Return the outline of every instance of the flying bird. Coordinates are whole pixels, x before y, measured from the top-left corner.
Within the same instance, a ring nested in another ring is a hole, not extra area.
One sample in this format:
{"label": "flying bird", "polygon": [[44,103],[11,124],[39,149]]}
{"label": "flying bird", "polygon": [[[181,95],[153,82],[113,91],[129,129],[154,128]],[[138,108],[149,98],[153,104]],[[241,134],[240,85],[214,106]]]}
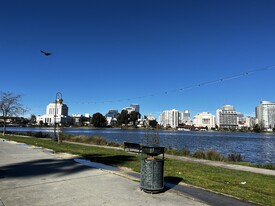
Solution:
{"label": "flying bird", "polygon": [[46,56],[48,56],[52,54],[52,53],[47,52],[40,50],[40,52],[44,54]]}

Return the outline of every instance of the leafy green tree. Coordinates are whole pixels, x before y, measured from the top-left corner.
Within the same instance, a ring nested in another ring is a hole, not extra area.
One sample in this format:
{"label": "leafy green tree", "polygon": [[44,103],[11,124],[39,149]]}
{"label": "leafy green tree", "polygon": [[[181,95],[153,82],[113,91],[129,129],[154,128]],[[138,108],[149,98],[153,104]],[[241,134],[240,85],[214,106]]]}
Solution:
{"label": "leafy green tree", "polygon": [[141,115],[140,114],[139,112],[133,111],[129,114],[130,121],[134,122],[133,123],[133,125],[135,125],[137,120],[139,119]]}
{"label": "leafy green tree", "polygon": [[82,115],[81,116],[79,119],[79,124],[82,126],[84,126],[86,122],[89,122],[91,120],[89,118]]}
{"label": "leafy green tree", "polygon": [[117,119],[118,125],[122,126],[120,125],[124,124],[127,125],[128,123],[129,114],[128,114],[127,110],[122,110],[120,114],[119,113]]}
{"label": "leafy green tree", "polygon": [[93,114],[91,123],[96,127],[105,127],[107,122],[105,116],[104,117],[101,113],[97,112],[98,113]]}
{"label": "leafy green tree", "polygon": [[253,128],[253,131],[257,133],[260,133],[261,132],[261,128],[260,128],[259,124],[255,124]]}
{"label": "leafy green tree", "polygon": [[35,124],[37,120],[36,116],[33,114],[32,114],[30,118],[30,122],[31,124]]}
{"label": "leafy green tree", "polygon": [[11,117],[17,116],[24,113],[26,110],[20,102],[21,101],[22,95],[18,94],[14,94],[10,92],[0,92],[0,113],[2,113],[2,115],[0,117],[2,117],[3,121],[3,136],[5,136],[6,130],[6,120]]}
{"label": "leafy green tree", "polygon": [[156,127],[158,123],[156,120],[153,120],[149,121],[149,125],[153,128],[157,128]]}
{"label": "leafy green tree", "polygon": [[44,124],[42,120],[39,121],[39,126],[43,126]]}

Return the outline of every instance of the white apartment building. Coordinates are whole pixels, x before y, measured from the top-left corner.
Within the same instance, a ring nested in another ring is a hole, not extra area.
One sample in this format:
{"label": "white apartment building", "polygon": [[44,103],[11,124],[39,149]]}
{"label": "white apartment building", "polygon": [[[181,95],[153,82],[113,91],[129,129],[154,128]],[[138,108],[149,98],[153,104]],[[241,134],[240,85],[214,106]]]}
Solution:
{"label": "white apartment building", "polygon": [[169,110],[163,111],[159,118],[159,121],[160,125],[164,126],[165,127],[169,127],[174,128],[178,127],[179,121],[179,111],[175,109],[171,109],[173,110]]}
{"label": "white apartment building", "polygon": [[55,123],[59,125],[63,125],[67,124],[69,120],[68,113],[68,107],[67,105],[63,103],[63,99],[57,99],[56,102],[49,103],[46,108],[46,113],[45,115],[37,116],[37,124],[39,124],[42,122],[43,124],[47,124],[51,126]]}
{"label": "white apartment building", "polygon": [[264,128],[267,129],[273,129],[275,126],[275,102],[265,101],[261,101],[259,106],[256,107],[256,117],[258,120],[258,124]]}
{"label": "white apartment building", "polygon": [[193,121],[194,126],[197,127],[208,127],[209,129],[211,128],[215,128],[215,116],[211,114],[208,112],[203,112],[201,113],[200,113],[194,116]]}

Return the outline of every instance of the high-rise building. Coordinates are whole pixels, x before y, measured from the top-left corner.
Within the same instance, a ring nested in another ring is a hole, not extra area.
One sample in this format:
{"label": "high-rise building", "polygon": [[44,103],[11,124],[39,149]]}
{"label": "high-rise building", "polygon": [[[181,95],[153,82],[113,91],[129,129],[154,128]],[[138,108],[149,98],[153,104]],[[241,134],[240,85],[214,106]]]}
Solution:
{"label": "high-rise building", "polygon": [[122,109],[125,110],[129,113],[131,113],[133,111],[138,112],[139,114],[140,110],[140,105],[136,104],[131,104],[130,107],[126,107]]}
{"label": "high-rise building", "polygon": [[237,129],[238,127],[237,116],[238,114],[234,107],[230,105],[226,105],[216,111],[216,122],[219,127],[219,128],[224,129]]}
{"label": "high-rise building", "polygon": [[191,125],[191,121],[190,114],[189,110],[184,110],[184,112],[180,113],[179,116],[179,122],[180,124]]}
{"label": "high-rise building", "polygon": [[136,112],[140,112],[140,105],[138,104],[131,104],[130,107],[134,108],[134,109]]}
{"label": "high-rise building", "polygon": [[259,106],[256,107],[256,117],[260,126],[266,129],[273,129],[275,126],[275,102],[265,101],[261,101]]}
{"label": "high-rise building", "polygon": [[170,110],[167,110],[162,112],[159,118],[159,121],[160,125],[164,126],[165,127],[169,127],[174,128],[178,127],[179,121],[179,111],[174,109]]}

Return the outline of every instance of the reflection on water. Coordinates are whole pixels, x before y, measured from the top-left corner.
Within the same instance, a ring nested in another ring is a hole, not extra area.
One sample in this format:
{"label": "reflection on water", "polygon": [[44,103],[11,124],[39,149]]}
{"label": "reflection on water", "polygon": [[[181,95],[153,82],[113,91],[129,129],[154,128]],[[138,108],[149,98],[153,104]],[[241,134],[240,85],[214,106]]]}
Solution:
{"label": "reflection on water", "polygon": [[[177,149],[188,149],[192,152],[199,150],[213,149],[219,152],[223,155],[226,156],[231,153],[235,152],[241,154],[245,161],[248,161],[252,163],[263,164],[275,164],[275,133],[269,133],[265,134],[259,133],[251,133],[229,132],[216,132],[170,131],[165,131],[159,130],[159,140],[160,146],[171,147]],[[65,134],[93,136],[103,136],[107,141],[111,141],[119,143],[126,141],[146,144],[146,138],[145,140],[146,130],[133,130],[111,129],[67,128],[62,128],[61,131]],[[9,131],[20,131],[25,132],[29,131],[34,132],[38,132],[53,133],[54,129],[52,128],[21,128],[14,127],[6,129]],[[150,134],[154,136],[154,133]]]}

